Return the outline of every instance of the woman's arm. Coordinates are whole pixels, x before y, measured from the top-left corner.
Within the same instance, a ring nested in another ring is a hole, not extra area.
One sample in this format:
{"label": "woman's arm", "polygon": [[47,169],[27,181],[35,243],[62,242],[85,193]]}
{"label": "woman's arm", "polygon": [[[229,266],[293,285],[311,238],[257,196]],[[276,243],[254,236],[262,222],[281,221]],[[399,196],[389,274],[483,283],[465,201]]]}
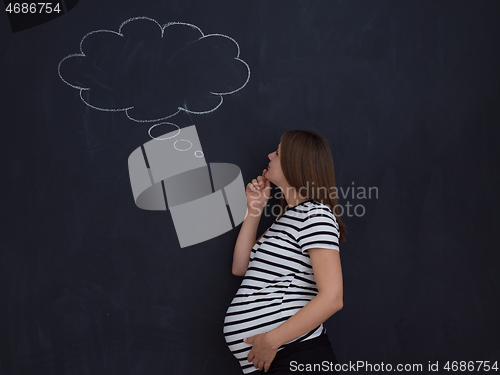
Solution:
{"label": "woman's arm", "polygon": [[244,276],[247,270],[250,258],[251,251],[256,242],[257,231],[263,209],[266,205],[270,195],[270,181],[265,178],[267,171],[265,168],[262,176],[259,176],[246,186],[247,210],[247,214],[244,220],[236,242],[233,256],[232,273],[237,276]]}
{"label": "woman's arm", "polygon": [[256,210],[248,208],[247,216],[244,220],[235,245],[233,257],[232,273],[237,276],[244,276],[247,270],[250,258],[251,251],[256,242],[256,237],[259,221],[260,223],[261,213]]}
{"label": "woman's arm", "polygon": [[269,332],[269,340],[276,349],[287,342],[307,333],[324,322],[336,312],[342,309],[343,305],[343,292],[342,275],[339,251],[330,249],[313,248],[308,250],[315,277],[318,290],[318,294],[306,305],[281,325]]}
{"label": "woman's arm", "polygon": [[248,356],[248,361],[253,362],[257,368],[263,368],[267,371],[279,347],[284,344],[309,332],[318,326],[343,307],[343,289],[340,256],[338,250],[330,249],[314,248],[308,250],[315,277],[318,290],[318,294],[308,303],[295,314],[278,327],[266,333],[254,336],[244,341],[248,343],[253,343],[253,347]]}

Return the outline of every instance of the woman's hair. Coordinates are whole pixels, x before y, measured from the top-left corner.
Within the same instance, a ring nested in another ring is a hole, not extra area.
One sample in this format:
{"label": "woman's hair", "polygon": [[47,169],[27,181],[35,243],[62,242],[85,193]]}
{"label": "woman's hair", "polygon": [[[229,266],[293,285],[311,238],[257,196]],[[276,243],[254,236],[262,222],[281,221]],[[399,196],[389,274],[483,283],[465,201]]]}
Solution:
{"label": "woman's hair", "polygon": [[[337,206],[337,191],[335,183],[334,168],[331,151],[328,142],[323,136],[309,131],[300,130],[286,131],[281,137],[280,160],[281,168],[288,183],[299,193],[302,198],[313,199],[330,207],[336,218],[339,226],[340,242],[345,241],[345,235],[347,232],[345,226],[340,217],[339,210]],[[281,218],[287,207],[286,200],[283,196],[281,199]]]}

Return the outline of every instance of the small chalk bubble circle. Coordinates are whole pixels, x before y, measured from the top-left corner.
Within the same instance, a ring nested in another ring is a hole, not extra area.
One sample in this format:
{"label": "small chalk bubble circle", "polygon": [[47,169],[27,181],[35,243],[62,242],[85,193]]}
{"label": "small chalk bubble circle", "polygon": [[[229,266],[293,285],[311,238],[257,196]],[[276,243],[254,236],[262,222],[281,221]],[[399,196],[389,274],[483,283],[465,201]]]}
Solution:
{"label": "small chalk bubble circle", "polygon": [[198,150],[194,152],[195,156],[198,158],[200,158],[204,156],[203,152],[200,150]]}
{"label": "small chalk bubble circle", "polygon": [[192,143],[188,140],[184,139],[180,139],[174,142],[174,148],[179,151],[187,151],[192,148]]}
{"label": "small chalk bubble circle", "polygon": [[[159,140],[164,140],[173,138],[180,134],[180,128],[178,125],[168,122],[164,122],[156,124],[149,128],[148,133],[152,139]],[[154,137],[151,133],[152,129],[161,125],[169,125],[173,126],[177,128],[177,132],[173,135],[168,137],[161,137],[163,138],[158,137]]]}

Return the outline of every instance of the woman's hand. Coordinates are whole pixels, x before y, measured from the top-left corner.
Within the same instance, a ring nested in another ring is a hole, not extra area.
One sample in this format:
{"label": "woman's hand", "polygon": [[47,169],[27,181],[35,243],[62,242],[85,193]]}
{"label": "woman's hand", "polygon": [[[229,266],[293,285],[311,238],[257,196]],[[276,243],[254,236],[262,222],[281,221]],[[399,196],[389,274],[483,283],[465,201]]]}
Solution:
{"label": "woman's hand", "polygon": [[274,349],[265,333],[263,333],[244,339],[244,342],[248,344],[253,344],[252,348],[247,357],[248,361],[253,363],[255,367],[261,371],[267,372],[269,370],[270,366],[276,355],[278,348]]}
{"label": "woman's hand", "polygon": [[249,213],[259,215],[262,213],[264,207],[265,207],[270,196],[271,189],[270,185],[270,181],[265,178],[267,172],[264,168],[262,176],[259,176],[247,185],[246,190],[246,196]]}

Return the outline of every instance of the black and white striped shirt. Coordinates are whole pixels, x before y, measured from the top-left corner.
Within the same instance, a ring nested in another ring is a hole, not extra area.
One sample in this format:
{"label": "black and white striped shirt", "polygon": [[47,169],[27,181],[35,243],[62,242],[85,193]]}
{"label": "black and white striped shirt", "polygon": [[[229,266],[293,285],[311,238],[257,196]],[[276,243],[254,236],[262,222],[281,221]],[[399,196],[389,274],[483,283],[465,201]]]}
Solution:
{"label": "black and white striped shirt", "polygon": [[[258,370],[246,359],[252,345],[244,343],[243,339],[272,330],[280,325],[304,306],[318,293],[311,263],[307,250],[313,248],[323,248],[339,250],[339,228],[335,217],[330,208],[310,199],[286,210],[282,217],[274,222],[263,237],[256,243],[251,251],[249,266],[239,289],[227,311],[224,323],[224,335],[230,350],[239,361],[244,374]],[[303,341],[317,337],[325,330],[322,324],[310,332],[283,345],[280,350],[293,341]]]}

